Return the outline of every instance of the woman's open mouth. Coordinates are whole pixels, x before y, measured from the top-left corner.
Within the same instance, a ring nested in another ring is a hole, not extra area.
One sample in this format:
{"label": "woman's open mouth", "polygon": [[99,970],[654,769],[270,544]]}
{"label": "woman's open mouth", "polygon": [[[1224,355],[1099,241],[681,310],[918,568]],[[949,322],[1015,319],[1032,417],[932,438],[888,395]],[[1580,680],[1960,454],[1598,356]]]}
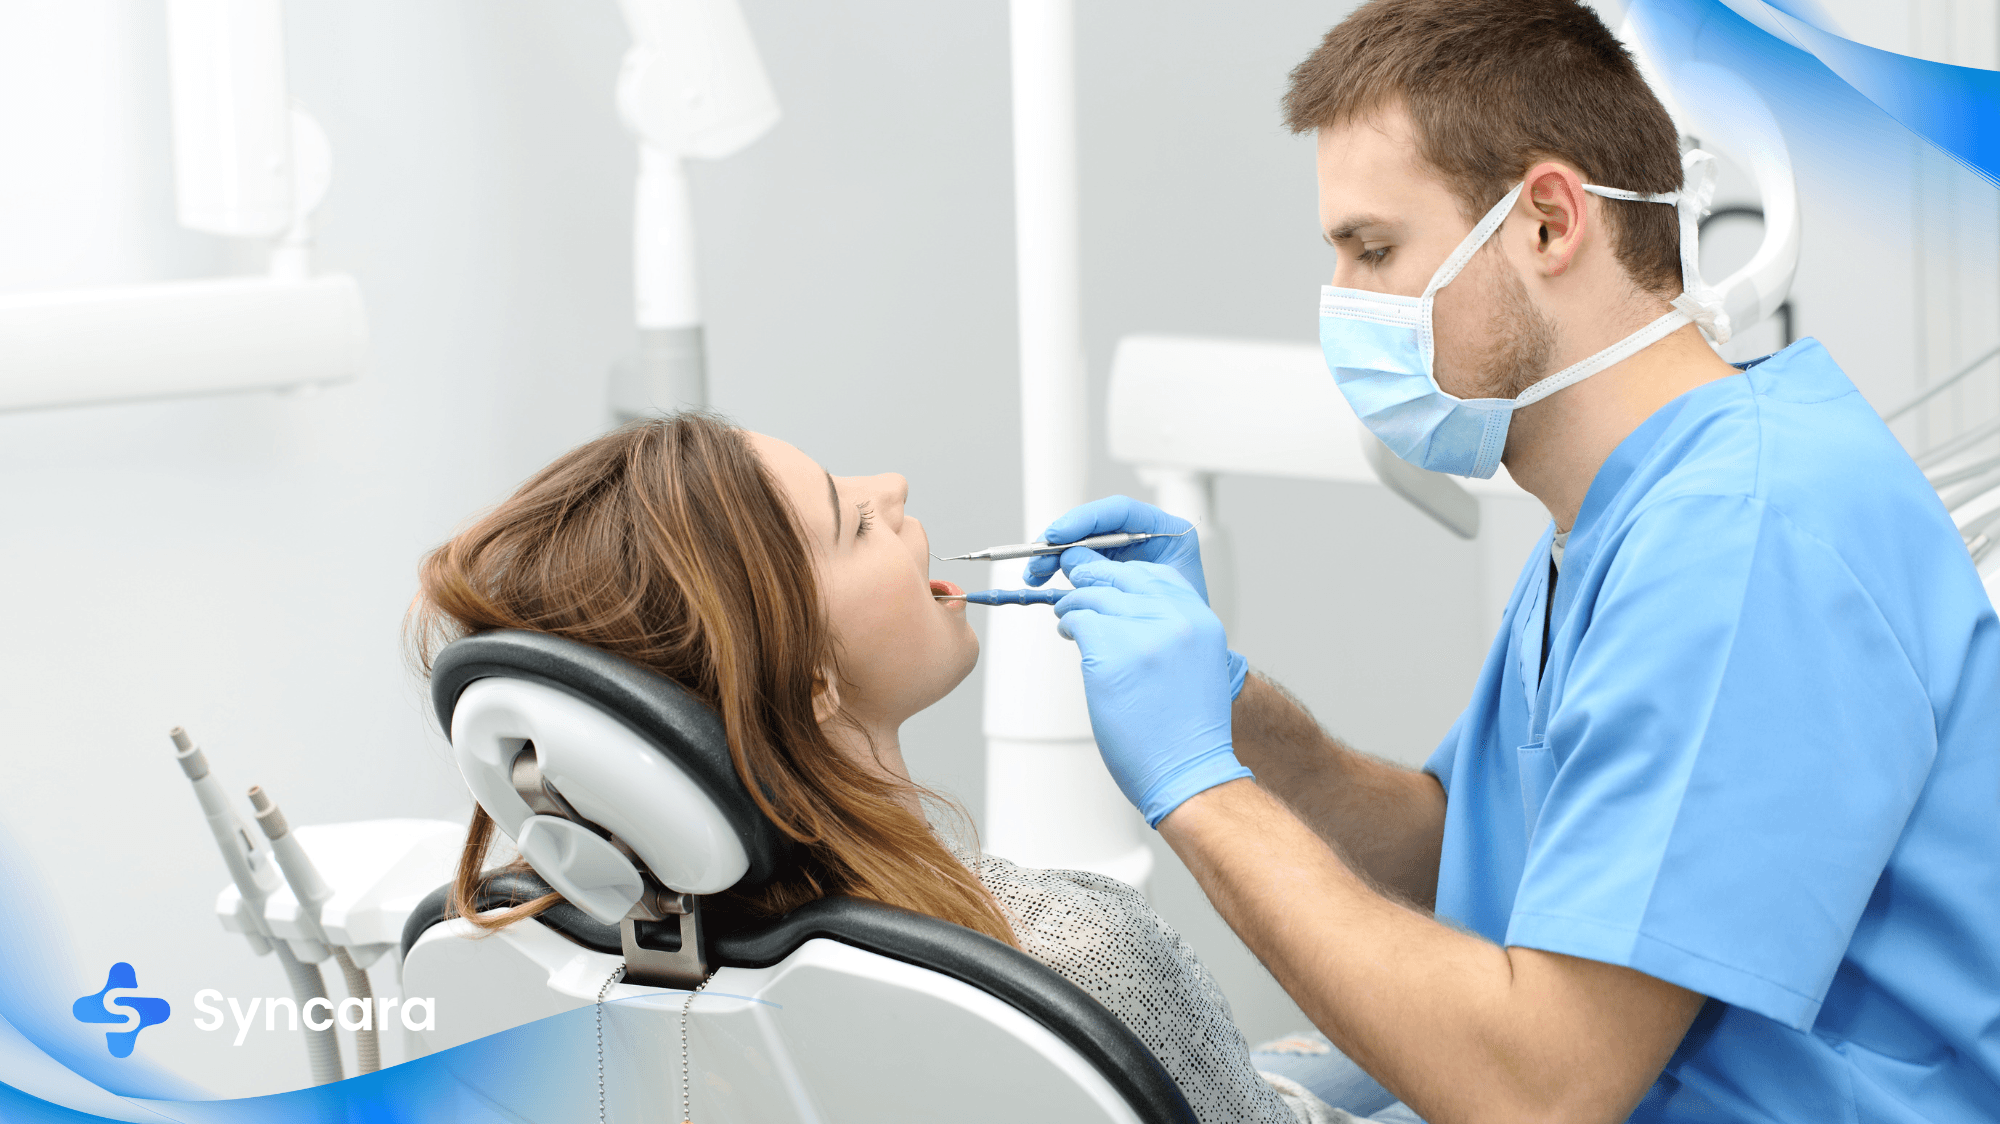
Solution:
{"label": "woman's open mouth", "polygon": [[930,579],[929,584],[932,596],[962,596],[965,591],[954,583],[940,579]]}

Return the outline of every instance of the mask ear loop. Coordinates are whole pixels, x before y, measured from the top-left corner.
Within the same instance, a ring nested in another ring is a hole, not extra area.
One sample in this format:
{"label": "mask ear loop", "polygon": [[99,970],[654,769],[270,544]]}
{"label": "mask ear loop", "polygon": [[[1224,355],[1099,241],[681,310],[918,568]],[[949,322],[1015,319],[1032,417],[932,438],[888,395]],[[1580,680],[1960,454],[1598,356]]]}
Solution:
{"label": "mask ear loop", "polygon": [[1701,285],[1698,267],[1698,217],[1707,213],[1707,204],[1712,195],[1716,168],[1713,155],[1695,149],[1683,158],[1684,184],[1680,192],[1646,193],[1589,184],[1582,185],[1585,191],[1607,198],[1674,205],[1678,213],[1684,292],[1672,301],[1670,310],[1655,321],[1609,348],[1536,382],[1513,401],[1516,409],[1531,405],[1586,377],[1631,356],[1689,322],[1697,323],[1708,338],[1724,343],[1728,337],[1728,323],[1717,294]]}
{"label": "mask ear loop", "polygon": [[1721,294],[1706,286],[1699,269],[1699,220],[1708,214],[1719,169],[1714,155],[1696,148],[1683,155],[1683,188],[1677,192],[1651,194],[1588,184],[1583,189],[1603,197],[1629,201],[1674,204],[1677,211],[1683,292],[1669,303],[1676,309],[1686,314],[1714,344],[1728,343],[1732,329]]}

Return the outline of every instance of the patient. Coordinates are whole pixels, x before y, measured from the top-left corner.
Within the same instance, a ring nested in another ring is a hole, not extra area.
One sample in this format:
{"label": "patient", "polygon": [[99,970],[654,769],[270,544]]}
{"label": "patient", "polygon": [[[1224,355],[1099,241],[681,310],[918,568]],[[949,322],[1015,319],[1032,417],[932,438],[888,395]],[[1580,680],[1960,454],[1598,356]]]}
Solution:
{"label": "patient", "polygon": [[[925,810],[956,808],[909,779],[899,740],[901,724],[957,687],[975,665],[979,647],[962,602],[932,599],[958,587],[928,578],[928,542],[922,525],[904,512],[908,484],[898,475],[834,478],[797,448],[698,412],[628,425],[570,451],[423,561],[411,632],[425,660],[457,635],[505,628],[544,631],[618,654],[684,685],[722,715],[739,775],[765,811],[809,856],[796,873],[753,895],[718,895],[717,910],[772,917],[824,896],[847,894],[934,915],[1021,948],[1101,1001],[1142,1039],[1171,1074],[1203,1123],[1345,1120],[1296,1084],[1258,1075],[1225,998],[1190,946],[1124,883],[1085,872],[1030,870],[965,848],[933,829]],[[504,912],[472,913],[495,826],[476,808],[454,889],[453,912],[489,929],[532,916],[560,900],[553,894]]]}

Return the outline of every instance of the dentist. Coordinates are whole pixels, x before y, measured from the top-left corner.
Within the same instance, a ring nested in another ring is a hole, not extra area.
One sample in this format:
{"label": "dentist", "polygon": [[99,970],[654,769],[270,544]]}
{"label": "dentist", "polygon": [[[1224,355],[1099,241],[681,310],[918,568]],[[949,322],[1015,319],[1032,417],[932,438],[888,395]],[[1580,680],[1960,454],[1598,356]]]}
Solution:
{"label": "dentist", "polygon": [[[1499,462],[1549,509],[1553,526],[1526,564],[1467,707],[1421,771],[1397,767],[1347,747],[1230,649],[1206,599],[1194,537],[1152,540],[1111,560],[1077,548],[1059,559],[1077,589],[1055,607],[1080,649],[1094,728],[1112,776],[1192,870],[1216,906],[1335,1046],[1431,1124],[1459,1121],[1988,1120],[2000,1100],[2000,627],[1951,520],[1919,471],[1821,346],[1810,338],[1738,369],[1709,348],[1728,328],[1694,270],[1694,229],[1713,169],[1698,151],[1683,162],[1672,123],[1620,45],[1590,10],[1569,0],[1373,0],[1336,27],[1290,78],[1288,124],[1317,134],[1320,222],[1338,260],[1320,303],[1321,338],[1332,375],[1365,423],[1399,456],[1431,470],[1488,477]],[[1048,527],[1048,541],[1187,526],[1152,507],[1119,497],[1079,507]],[[1869,232],[1826,232],[1865,253]],[[1046,581],[1057,563],[1038,559],[1027,580]]]}

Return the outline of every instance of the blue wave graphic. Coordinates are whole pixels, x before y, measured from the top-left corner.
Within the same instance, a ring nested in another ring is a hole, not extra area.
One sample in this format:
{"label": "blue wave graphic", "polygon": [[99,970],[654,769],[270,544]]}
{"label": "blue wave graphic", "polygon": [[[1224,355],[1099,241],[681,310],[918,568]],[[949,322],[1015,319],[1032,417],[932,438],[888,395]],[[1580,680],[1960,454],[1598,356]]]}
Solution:
{"label": "blue wave graphic", "polygon": [[1635,0],[1629,14],[1669,75],[1682,62],[1700,58],[1735,70],[1767,97],[1790,138],[1819,157],[1846,156],[1842,163],[1863,161],[1870,145],[1892,144],[1896,133],[1918,136],[1992,185],[2000,188],[2000,72],[1956,66],[1906,56],[1857,43],[1828,29],[1832,23],[1812,4],[1796,0]]}
{"label": "blue wave graphic", "polygon": [[[597,1119],[596,1011],[587,1006],[434,1054],[332,1084],[259,1097],[227,1100],[129,1099],[135,1118],[187,1124],[429,1124],[440,1120],[464,1124],[589,1124]],[[0,1084],[0,1120],[33,1124],[77,1124],[115,1119],[53,1104]]]}

